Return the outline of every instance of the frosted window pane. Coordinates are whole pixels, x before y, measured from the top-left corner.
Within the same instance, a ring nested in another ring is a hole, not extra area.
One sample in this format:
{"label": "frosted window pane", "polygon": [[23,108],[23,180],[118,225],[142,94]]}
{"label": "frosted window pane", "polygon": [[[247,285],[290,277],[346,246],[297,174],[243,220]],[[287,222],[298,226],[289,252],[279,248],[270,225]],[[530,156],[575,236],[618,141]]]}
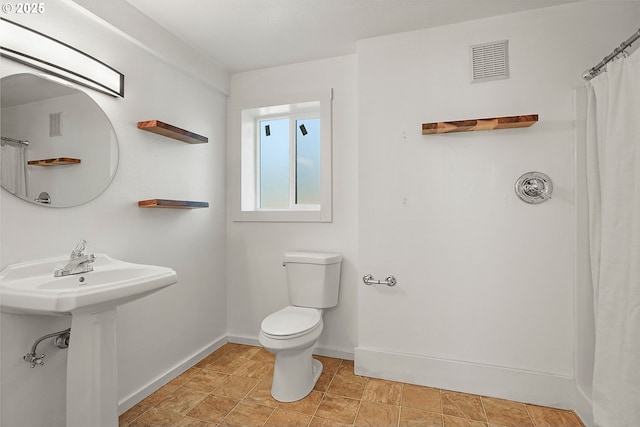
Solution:
{"label": "frosted window pane", "polygon": [[259,203],[261,209],[289,209],[290,180],[289,165],[289,119],[277,119],[260,121],[260,198]]}
{"label": "frosted window pane", "polygon": [[[296,151],[297,155],[296,166],[296,204],[309,204],[316,205],[320,204],[320,118],[313,118],[311,119],[296,120]],[[304,132],[300,129],[304,127]]]}

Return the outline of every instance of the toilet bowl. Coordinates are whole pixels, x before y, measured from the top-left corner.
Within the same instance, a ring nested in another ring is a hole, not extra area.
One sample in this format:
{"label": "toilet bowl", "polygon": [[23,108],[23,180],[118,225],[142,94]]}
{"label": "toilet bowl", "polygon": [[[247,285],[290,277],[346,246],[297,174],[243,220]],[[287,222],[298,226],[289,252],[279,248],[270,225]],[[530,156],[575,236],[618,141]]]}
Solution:
{"label": "toilet bowl", "polygon": [[262,322],[259,337],[260,344],[266,349],[276,355],[271,393],[274,399],[283,402],[290,402],[302,399],[311,392],[322,371],[322,363],[312,357],[313,346],[323,330],[322,309],[289,306],[266,317]]}
{"label": "toilet bowl", "polygon": [[290,305],[267,316],[263,321],[258,335],[260,344],[267,350],[275,354],[275,362],[271,393],[274,399],[283,402],[290,402],[302,399],[311,392],[322,372],[322,363],[312,357],[313,348],[323,329],[323,322],[322,318],[325,308],[335,307],[338,303],[340,271],[342,256],[338,254],[311,252],[286,252],[284,256],[283,265],[286,269],[287,287]]}

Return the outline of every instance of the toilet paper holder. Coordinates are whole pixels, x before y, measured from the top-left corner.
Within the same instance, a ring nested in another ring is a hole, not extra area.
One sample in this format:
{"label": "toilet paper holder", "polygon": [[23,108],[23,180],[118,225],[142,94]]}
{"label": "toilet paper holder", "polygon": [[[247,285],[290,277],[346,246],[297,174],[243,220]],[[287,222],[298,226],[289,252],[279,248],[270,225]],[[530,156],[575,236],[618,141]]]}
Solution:
{"label": "toilet paper holder", "polygon": [[391,275],[386,277],[385,280],[375,280],[373,276],[374,275],[368,274],[363,277],[363,281],[365,285],[382,284],[384,284],[391,287],[396,285],[397,283],[397,279],[393,276]]}

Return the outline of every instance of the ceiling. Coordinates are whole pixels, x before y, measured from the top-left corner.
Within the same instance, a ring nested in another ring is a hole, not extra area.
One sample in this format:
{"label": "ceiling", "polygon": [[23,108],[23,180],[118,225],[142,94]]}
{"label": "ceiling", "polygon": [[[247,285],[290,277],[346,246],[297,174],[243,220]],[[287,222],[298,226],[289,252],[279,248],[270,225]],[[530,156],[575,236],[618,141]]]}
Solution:
{"label": "ceiling", "polygon": [[126,0],[132,5],[201,54],[221,65],[231,73],[355,53],[357,40],[378,36],[410,31],[568,3],[577,0],[178,0]]}

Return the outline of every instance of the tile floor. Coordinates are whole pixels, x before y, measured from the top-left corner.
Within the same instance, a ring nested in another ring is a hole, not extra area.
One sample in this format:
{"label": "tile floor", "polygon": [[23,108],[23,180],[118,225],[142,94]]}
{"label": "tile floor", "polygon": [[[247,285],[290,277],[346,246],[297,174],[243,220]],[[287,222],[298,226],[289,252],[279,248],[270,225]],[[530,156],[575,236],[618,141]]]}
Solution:
{"label": "tile floor", "polygon": [[273,371],[273,355],[258,347],[227,343],[195,366],[159,389],[121,416],[119,420],[120,427],[234,427],[238,426],[293,427],[385,426],[446,427],[583,427],[582,421],[572,412],[486,397],[358,376],[354,374],[352,361],[316,356],[324,365],[323,373],[311,394],[302,400],[291,403],[279,403],[270,396],[270,383]]}

